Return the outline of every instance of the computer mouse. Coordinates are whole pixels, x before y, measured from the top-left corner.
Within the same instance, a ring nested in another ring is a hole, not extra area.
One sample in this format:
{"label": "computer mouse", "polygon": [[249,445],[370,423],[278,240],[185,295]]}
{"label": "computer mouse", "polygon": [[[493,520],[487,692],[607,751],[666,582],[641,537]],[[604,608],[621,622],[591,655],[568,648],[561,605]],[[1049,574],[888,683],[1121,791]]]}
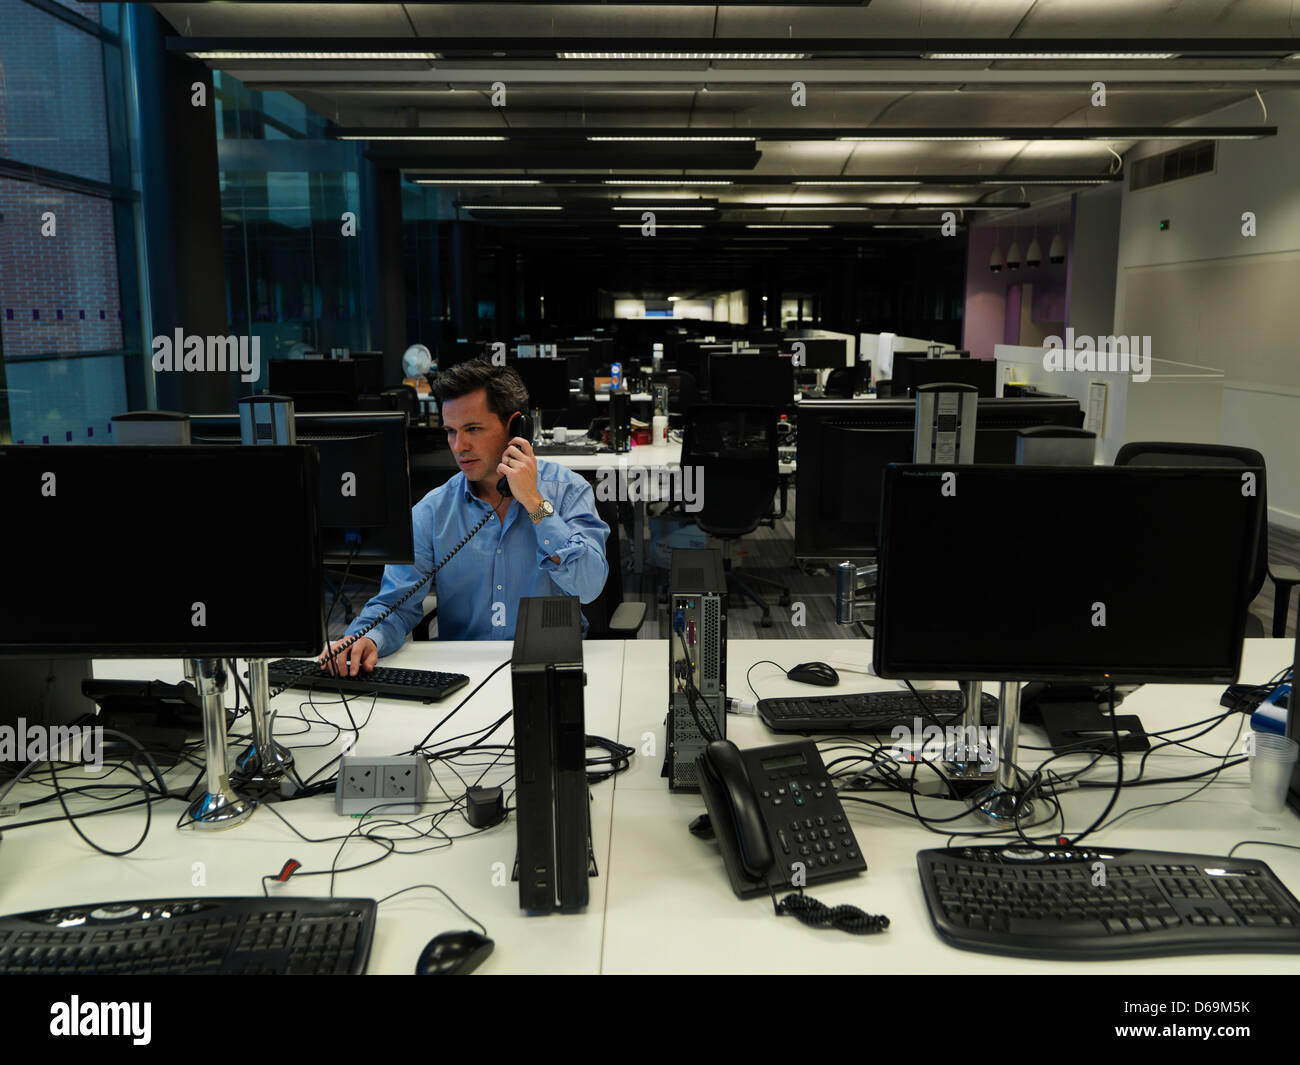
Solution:
{"label": "computer mouse", "polygon": [[494,950],[494,941],[472,930],[441,933],[433,938],[425,947],[417,961],[416,975],[462,975],[472,973]]}
{"label": "computer mouse", "polygon": [[788,680],[828,687],[837,685],[840,681],[837,671],[828,664],[821,662],[808,662],[798,664],[791,668],[787,674]]}

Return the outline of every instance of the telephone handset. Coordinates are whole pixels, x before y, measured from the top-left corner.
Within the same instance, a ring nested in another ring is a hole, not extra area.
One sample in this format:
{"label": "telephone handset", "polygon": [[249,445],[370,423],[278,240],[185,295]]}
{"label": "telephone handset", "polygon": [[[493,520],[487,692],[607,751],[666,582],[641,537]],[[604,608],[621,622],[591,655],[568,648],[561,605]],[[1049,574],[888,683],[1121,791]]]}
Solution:
{"label": "telephone handset", "polygon": [[[447,562],[473,538],[495,515],[495,510],[489,510],[461,540],[454,548],[450,551],[400,599],[385,610],[381,615],[357,632],[347,637],[331,649],[333,653],[325,660],[331,664],[340,652],[345,651],[387,619],[419,590],[429,583]],[[509,423],[507,440],[518,436],[528,440],[532,438],[531,418],[517,411]],[[503,496],[510,496],[508,480],[503,476],[497,483],[498,492]]]}
{"label": "telephone handset", "polygon": [[[533,431],[530,417],[524,413],[516,412],[510,421],[507,433],[507,442],[516,437],[520,437],[531,442],[533,437]],[[498,494],[507,497],[511,495],[508,479],[503,475],[497,483]]]}

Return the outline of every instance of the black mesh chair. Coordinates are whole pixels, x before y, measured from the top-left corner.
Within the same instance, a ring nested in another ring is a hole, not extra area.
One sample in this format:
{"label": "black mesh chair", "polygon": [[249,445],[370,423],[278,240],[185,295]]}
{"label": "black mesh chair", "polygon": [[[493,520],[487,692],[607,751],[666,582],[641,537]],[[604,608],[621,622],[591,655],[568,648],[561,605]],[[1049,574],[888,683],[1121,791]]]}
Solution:
{"label": "black mesh chair", "polygon": [[869,364],[858,364],[851,367],[838,367],[832,370],[827,379],[824,390],[825,398],[853,398],[862,387],[864,375],[864,368],[869,370]]}
{"label": "black mesh chair", "polygon": [[[1225,445],[1153,442],[1134,442],[1123,445],[1116,457],[1115,465],[1174,466],[1233,466],[1266,468],[1263,455],[1255,449]],[[1277,639],[1284,636],[1292,591],[1300,581],[1300,567],[1274,564],[1269,561],[1267,511],[1266,476],[1262,475],[1257,488],[1265,516],[1260,529],[1259,540],[1250,587],[1252,599],[1262,590],[1266,578],[1272,580],[1274,587],[1274,604],[1271,635]],[[1263,623],[1250,613],[1247,618],[1246,636],[1265,636]]]}
{"label": "black mesh chair", "polygon": [[700,496],[701,509],[694,515],[697,526],[708,535],[724,540],[723,560],[729,586],[762,609],[762,627],[773,625],[769,606],[749,585],[763,584],[779,590],[781,606],[790,602],[788,589],[779,581],[733,571],[729,554],[729,544],[754,531],[762,520],[772,515],[775,492],[778,486],[777,413],[774,407],[710,404],[693,406],[685,414],[681,467],[699,467],[703,474]]}
{"label": "black mesh chair", "polygon": [[596,504],[597,514],[610,528],[605,549],[608,571],[607,579],[600,597],[591,603],[583,604],[581,609],[589,624],[587,639],[634,639],[646,618],[647,603],[623,600],[623,573],[620,538],[619,505],[615,500],[597,500]]}

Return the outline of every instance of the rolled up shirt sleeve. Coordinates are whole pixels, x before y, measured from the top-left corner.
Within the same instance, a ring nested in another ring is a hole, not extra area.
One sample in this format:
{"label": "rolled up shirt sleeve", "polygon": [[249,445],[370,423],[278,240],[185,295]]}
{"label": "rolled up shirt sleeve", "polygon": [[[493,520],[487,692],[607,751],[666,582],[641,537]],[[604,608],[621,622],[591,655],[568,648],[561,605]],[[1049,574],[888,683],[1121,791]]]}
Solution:
{"label": "rolled up shirt sleeve", "polygon": [[600,597],[609,572],[604,548],[611,529],[596,513],[594,493],[590,483],[571,473],[569,479],[538,483],[543,496],[551,500],[556,512],[535,524],[539,566],[564,593],[577,596],[582,604],[589,603]]}

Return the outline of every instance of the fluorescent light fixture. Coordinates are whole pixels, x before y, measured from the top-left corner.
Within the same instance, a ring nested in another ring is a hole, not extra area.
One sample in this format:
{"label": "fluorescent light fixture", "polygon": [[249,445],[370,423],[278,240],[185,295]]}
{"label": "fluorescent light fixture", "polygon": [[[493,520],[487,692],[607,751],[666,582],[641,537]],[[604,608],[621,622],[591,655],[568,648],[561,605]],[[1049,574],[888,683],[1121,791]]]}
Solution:
{"label": "fluorescent light fixture", "polygon": [[519,205],[497,204],[473,204],[471,205],[462,205],[463,209],[475,211],[488,210],[531,211],[559,211],[564,209],[561,205]]}
{"label": "fluorescent light fixture", "polygon": [[770,211],[862,211],[874,209],[866,206],[826,204],[822,205],[806,205],[793,204],[789,205],[766,205],[764,209]]}
{"label": "fluorescent light fixture", "polygon": [[680,296],[672,295],[667,297],[668,302],[675,302],[680,300]]}
{"label": "fluorescent light fixture", "polygon": [[187,53],[194,58],[202,60],[377,60],[436,60],[444,58],[440,52],[374,52],[352,51],[279,51],[222,49]]}
{"label": "fluorescent light fixture", "polygon": [[1179,53],[1169,52],[934,52],[924,54],[927,60],[990,60],[1069,61],[1073,60],[1116,61],[1162,60],[1176,58]]}
{"label": "fluorescent light fixture", "polygon": [[[661,229],[702,229],[705,227],[701,224],[663,224],[654,226],[656,230]],[[628,229],[643,229],[642,225],[638,224],[624,224],[620,223],[617,228]]]}
{"label": "fluorescent light fixture", "polygon": [[750,229],[829,229],[834,228],[829,224],[821,224],[810,223],[806,224],[746,224],[745,228]]}
{"label": "fluorescent light fixture", "polygon": [[678,187],[689,186],[729,186],[734,183],[729,179],[673,179],[604,179],[602,184],[614,186],[674,186]]}
{"label": "fluorescent light fixture", "polygon": [[614,206],[611,210],[637,212],[648,211],[652,212],[669,211],[710,212],[719,208],[707,206],[687,206],[646,204],[638,206]]}
{"label": "fluorescent light fixture", "polygon": [[556,57],[563,60],[634,60],[657,61],[697,61],[701,60],[736,61],[760,60],[767,61],[801,60],[807,58],[807,52],[559,52]]}
{"label": "fluorescent light fixture", "polygon": [[906,142],[911,141],[926,142],[949,141],[973,141],[1004,140],[1013,139],[1003,134],[957,135],[938,134],[934,135],[918,135],[914,134],[900,135],[891,135],[886,132],[872,135],[862,135],[840,136],[835,139],[842,142],[868,142],[883,141]]}
{"label": "fluorescent light fixture", "polygon": [[943,223],[881,223],[876,225],[872,228],[879,229],[921,229],[942,228]]}
{"label": "fluorescent light fixture", "polygon": [[587,136],[586,141],[593,142],[683,142],[689,143],[698,142],[735,142],[752,143],[757,139],[755,135],[743,136],[717,136],[711,135],[689,136],[614,136]]}
{"label": "fluorescent light fixture", "polygon": [[971,177],[970,182],[975,184],[986,185],[1004,185],[1008,186],[1025,185],[1104,184],[1112,183],[1112,178],[1077,178],[1061,179],[1051,178],[1047,179],[1029,178],[985,178]]}
{"label": "fluorescent light fixture", "polygon": [[466,141],[483,142],[493,141],[498,142],[507,140],[507,136],[489,135],[462,135],[411,133],[384,133],[349,134],[339,135],[336,139],[343,140],[389,141],[411,141],[462,142]]}
{"label": "fluorescent light fixture", "polygon": [[893,180],[796,180],[791,183],[798,186],[839,187],[882,186],[911,185],[916,183],[913,179],[901,178]]}
{"label": "fluorescent light fixture", "polygon": [[438,178],[421,178],[413,179],[413,184],[462,185],[481,185],[490,186],[507,185],[516,186],[541,184],[541,179],[464,179],[452,177],[440,177]]}

